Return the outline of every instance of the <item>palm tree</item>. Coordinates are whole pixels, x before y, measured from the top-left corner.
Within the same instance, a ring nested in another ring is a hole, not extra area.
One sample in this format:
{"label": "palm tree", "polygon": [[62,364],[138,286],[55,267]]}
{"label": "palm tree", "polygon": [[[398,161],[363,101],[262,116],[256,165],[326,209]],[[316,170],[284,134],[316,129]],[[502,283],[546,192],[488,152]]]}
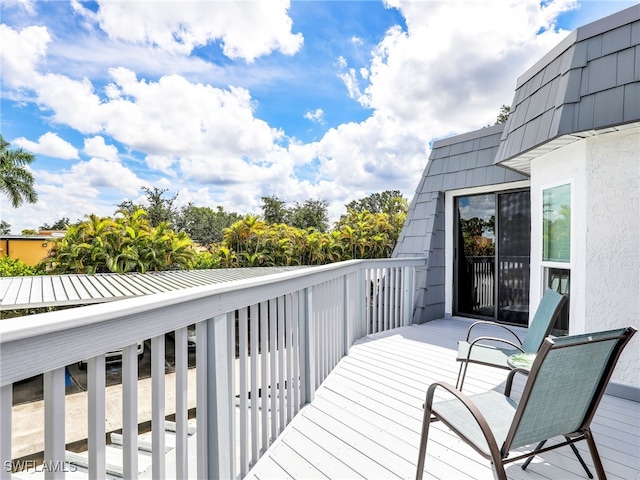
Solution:
{"label": "palm tree", "polygon": [[8,149],[9,144],[0,134],[0,191],[7,195],[13,207],[18,208],[25,200],[30,203],[37,203],[37,194],[34,188],[34,179],[33,174],[24,167],[36,160],[33,154],[26,152],[21,149],[13,150]]}

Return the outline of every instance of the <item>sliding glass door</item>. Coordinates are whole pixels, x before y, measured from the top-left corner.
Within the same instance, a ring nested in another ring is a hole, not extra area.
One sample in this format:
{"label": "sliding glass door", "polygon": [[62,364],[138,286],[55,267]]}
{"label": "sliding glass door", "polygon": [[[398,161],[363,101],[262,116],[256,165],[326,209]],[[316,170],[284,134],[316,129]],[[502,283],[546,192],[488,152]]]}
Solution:
{"label": "sliding glass door", "polygon": [[454,287],[454,314],[494,320],[504,323],[526,325],[528,321],[530,248],[530,195],[528,190],[464,196],[456,198],[456,235]]}

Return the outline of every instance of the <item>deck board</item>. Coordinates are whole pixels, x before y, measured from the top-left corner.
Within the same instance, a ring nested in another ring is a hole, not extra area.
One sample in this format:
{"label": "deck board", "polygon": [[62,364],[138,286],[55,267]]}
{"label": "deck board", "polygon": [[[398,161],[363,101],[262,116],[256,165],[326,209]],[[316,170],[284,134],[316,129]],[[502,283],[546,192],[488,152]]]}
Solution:
{"label": "deck board", "polygon": [[[459,319],[444,319],[423,325],[404,327],[391,331],[366,337],[355,344],[317,390],[313,402],[305,406],[252,469],[246,478],[263,480],[271,478],[313,479],[318,478],[342,479],[361,478],[414,478],[425,393],[429,384],[439,380],[455,385],[459,364],[455,361],[457,340],[463,338],[470,322]],[[640,404],[605,395],[591,427],[608,477],[613,480],[640,479]],[[493,479],[490,461],[483,458],[440,423],[432,424],[427,451],[425,479]],[[506,466],[508,477],[513,480],[574,479],[587,478],[569,447],[537,456],[525,472],[520,467],[520,462]],[[468,370],[464,391],[470,394],[503,387],[507,371],[472,364]],[[592,468],[592,461],[584,441],[578,445],[587,464]],[[524,382],[524,377],[513,387],[518,396]],[[480,326],[478,335],[495,333]],[[515,329],[521,335],[525,330]]]}

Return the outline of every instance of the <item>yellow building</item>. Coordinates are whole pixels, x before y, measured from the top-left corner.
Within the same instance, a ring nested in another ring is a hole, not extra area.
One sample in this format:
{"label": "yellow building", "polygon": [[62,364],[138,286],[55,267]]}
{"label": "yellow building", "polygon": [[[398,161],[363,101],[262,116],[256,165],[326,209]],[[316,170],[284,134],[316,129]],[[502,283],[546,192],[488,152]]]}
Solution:
{"label": "yellow building", "polygon": [[51,248],[54,239],[64,236],[65,231],[54,231],[49,230],[45,231],[41,231],[36,235],[4,235],[0,236],[0,255],[7,256],[12,259],[18,259],[24,262],[30,266],[34,266],[47,257]]}

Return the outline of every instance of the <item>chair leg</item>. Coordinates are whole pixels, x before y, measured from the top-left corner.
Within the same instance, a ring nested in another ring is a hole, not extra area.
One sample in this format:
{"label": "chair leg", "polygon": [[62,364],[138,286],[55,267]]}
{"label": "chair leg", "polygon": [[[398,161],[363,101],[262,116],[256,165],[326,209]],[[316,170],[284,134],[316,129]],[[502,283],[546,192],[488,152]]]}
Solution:
{"label": "chair leg", "polygon": [[[577,448],[574,444],[570,444],[570,446],[579,461],[586,473],[589,479],[593,479],[594,478],[588,467],[584,461]],[[565,437],[568,441],[570,439],[566,437]]]}
{"label": "chair leg", "polygon": [[468,365],[468,362],[464,361],[466,362],[461,362],[461,363],[456,384],[456,389],[462,391],[462,389]]}
{"label": "chair leg", "polygon": [[606,474],[603,466],[590,428],[588,428],[584,435],[586,439],[592,458],[597,475],[599,480],[606,480]]}
{"label": "chair leg", "polygon": [[[523,470],[527,470],[526,469],[531,462],[535,456],[534,454],[527,459],[521,467]],[[538,451],[539,450],[543,447],[547,440],[543,440],[538,444],[534,450],[534,452]]]}
{"label": "chair leg", "polygon": [[[570,446],[586,473],[589,479],[594,479],[593,475],[584,461],[577,448],[574,444],[570,444]],[[532,455],[527,459],[521,467],[524,471],[533,459],[535,455]],[[545,445],[546,441],[545,439],[538,444],[534,450],[535,452],[541,449]],[[564,438],[568,441],[571,440],[567,437]]]}
{"label": "chair leg", "polygon": [[427,409],[425,404],[423,416],[423,420],[421,436],[419,450],[418,462],[417,463],[416,480],[422,480],[424,471],[424,467],[426,454],[426,448],[428,437],[429,429],[431,421],[431,413],[430,409]]}
{"label": "chair leg", "polygon": [[507,477],[506,473],[504,469],[504,465],[501,458],[494,461],[492,461],[493,466],[495,474],[495,477],[499,480],[508,480]]}

